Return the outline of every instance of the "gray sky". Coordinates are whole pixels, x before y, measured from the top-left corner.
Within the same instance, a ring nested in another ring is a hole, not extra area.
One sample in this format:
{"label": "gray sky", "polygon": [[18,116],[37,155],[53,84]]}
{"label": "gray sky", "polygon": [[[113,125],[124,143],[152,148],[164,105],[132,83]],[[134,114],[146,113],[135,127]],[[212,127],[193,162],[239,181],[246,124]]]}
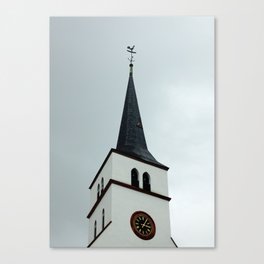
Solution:
{"label": "gray sky", "polygon": [[51,247],[86,247],[88,243],[88,220],[86,216],[89,210],[89,186],[110,149],[116,146],[128,79],[129,63],[126,49],[128,45],[135,45],[134,80],[148,148],[156,159],[170,168],[168,172],[169,184],[171,223],[172,236],[179,246],[192,247],[214,246],[214,21],[213,17],[128,17],[51,18],[50,30],[51,100],[51,176],[50,180],[51,190]]}

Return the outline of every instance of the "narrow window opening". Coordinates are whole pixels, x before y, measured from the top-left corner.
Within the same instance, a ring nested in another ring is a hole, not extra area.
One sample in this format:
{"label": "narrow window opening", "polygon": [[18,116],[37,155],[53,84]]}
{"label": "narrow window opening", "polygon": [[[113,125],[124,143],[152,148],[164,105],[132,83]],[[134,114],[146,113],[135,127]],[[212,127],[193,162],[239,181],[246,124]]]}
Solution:
{"label": "narrow window opening", "polygon": [[149,174],[146,172],[143,174],[143,189],[147,191],[151,191],[150,178]]}
{"label": "narrow window opening", "polygon": [[100,184],[98,184],[97,189],[97,200],[99,198],[100,194]]}
{"label": "narrow window opening", "polygon": [[102,229],[104,229],[105,225],[105,211],[103,208],[102,213]]}
{"label": "narrow window opening", "polygon": [[102,178],[101,181],[101,195],[104,189],[104,178]]}
{"label": "narrow window opening", "polygon": [[94,227],[94,240],[96,238],[97,232],[97,222],[95,220]]}
{"label": "narrow window opening", "polygon": [[135,168],[131,170],[131,185],[137,187],[139,187],[138,172]]}

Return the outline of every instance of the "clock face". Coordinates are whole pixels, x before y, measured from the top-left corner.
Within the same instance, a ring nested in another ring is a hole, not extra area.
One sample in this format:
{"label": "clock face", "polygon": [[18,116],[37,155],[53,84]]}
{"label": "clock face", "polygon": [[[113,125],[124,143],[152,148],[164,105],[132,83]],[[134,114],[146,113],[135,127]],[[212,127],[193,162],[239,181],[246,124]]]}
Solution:
{"label": "clock face", "polygon": [[156,229],[155,226],[154,220],[146,213],[142,211],[138,211],[134,213],[133,213],[130,220],[131,227],[133,231],[136,235],[142,239],[147,240],[151,239],[154,237]]}

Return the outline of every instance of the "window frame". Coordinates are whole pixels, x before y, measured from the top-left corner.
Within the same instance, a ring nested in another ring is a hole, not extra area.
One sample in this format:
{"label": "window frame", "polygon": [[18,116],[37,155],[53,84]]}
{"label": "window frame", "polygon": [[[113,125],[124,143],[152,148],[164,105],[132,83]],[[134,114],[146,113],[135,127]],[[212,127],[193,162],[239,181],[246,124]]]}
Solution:
{"label": "window frame", "polygon": [[139,188],[139,174],[137,169],[135,168],[134,167],[131,171],[131,185],[135,187]]}
{"label": "window frame", "polygon": [[143,190],[148,191],[150,192],[151,190],[151,178],[149,174],[150,173],[144,172],[142,176],[143,180]]}

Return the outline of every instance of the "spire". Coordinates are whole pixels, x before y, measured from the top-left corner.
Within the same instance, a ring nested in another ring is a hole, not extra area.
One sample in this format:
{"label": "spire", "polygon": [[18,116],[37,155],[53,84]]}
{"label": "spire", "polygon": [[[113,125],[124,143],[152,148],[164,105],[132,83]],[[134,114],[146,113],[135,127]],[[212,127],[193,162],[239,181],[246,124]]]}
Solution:
{"label": "spire", "polygon": [[134,83],[133,76],[133,65],[131,61],[130,62],[129,78],[126,95],[121,123],[119,133],[117,144],[117,150],[124,152],[130,155],[143,160],[154,164],[160,166],[165,166],[160,163],[155,160],[155,159],[148,150],[146,142],[141,118],[138,105]]}

